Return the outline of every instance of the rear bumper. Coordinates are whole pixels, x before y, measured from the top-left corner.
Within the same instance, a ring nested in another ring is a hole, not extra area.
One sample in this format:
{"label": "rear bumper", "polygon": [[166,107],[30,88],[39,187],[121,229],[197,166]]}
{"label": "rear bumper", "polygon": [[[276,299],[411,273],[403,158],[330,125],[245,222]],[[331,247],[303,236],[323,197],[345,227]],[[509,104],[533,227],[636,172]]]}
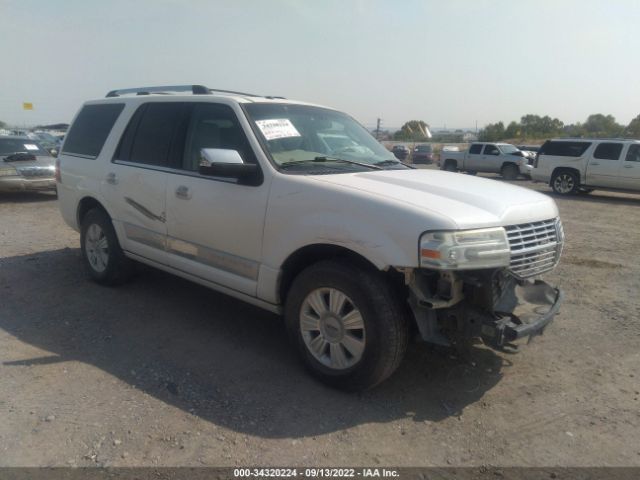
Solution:
{"label": "rear bumper", "polygon": [[555,288],[540,280],[519,285],[515,288],[515,295],[518,303],[511,313],[504,313],[496,312],[495,318],[484,318],[481,329],[481,335],[485,343],[495,348],[499,348],[516,340],[527,337],[531,340],[534,336],[542,334],[547,326],[551,323],[558,312],[564,297],[563,292],[559,289]]}
{"label": "rear bumper", "polygon": [[32,191],[55,190],[56,186],[56,182],[54,177],[37,178],[29,179],[17,176],[6,176],[4,177],[0,177],[0,192]]}

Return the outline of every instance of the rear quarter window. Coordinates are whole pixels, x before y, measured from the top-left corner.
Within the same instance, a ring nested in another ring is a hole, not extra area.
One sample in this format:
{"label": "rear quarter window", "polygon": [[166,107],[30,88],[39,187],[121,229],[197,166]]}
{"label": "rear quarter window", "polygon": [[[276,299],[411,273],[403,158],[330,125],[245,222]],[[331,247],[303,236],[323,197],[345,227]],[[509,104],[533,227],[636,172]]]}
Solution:
{"label": "rear quarter window", "polygon": [[567,156],[565,157],[578,157],[584,154],[591,144],[591,142],[584,142],[578,141],[574,142],[570,141],[547,141],[539,150],[539,155]]}
{"label": "rear quarter window", "polygon": [[124,108],[124,104],[100,104],[98,105],[87,105],[83,107],[67,134],[63,147],[62,153],[90,158],[95,158],[99,155],[110,132],[117,119]]}

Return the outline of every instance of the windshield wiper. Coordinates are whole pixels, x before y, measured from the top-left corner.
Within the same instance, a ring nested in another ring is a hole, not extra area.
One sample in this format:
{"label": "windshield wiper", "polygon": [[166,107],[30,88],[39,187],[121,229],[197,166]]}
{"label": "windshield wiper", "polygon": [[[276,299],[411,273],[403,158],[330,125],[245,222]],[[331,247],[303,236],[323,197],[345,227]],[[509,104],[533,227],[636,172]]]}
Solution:
{"label": "windshield wiper", "polygon": [[309,163],[339,162],[344,163],[356,165],[371,169],[377,170],[381,170],[383,169],[379,166],[372,164],[363,163],[339,158],[326,156],[318,156],[312,159],[298,160],[285,162],[281,164],[281,167],[286,167],[292,165],[297,165]]}
{"label": "windshield wiper", "polygon": [[388,159],[390,160],[385,160],[378,162],[377,162],[373,165],[379,166],[398,165],[402,165],[409,168],[416,168],[413,166],[397,160]]}

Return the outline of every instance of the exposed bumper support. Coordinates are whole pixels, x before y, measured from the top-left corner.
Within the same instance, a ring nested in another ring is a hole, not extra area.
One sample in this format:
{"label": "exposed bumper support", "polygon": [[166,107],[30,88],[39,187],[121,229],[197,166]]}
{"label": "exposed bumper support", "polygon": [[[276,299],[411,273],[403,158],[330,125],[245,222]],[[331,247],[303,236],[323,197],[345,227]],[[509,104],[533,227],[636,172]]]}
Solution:
{"label": "exposed bumper support", "polygon": [[564,297],[563,292],[540,280],[519,285],[515,288],[515,294],[518,300],[516,308],[510,313],[495,312],[497,319],[493,319],[487,316],[483,320],[481,331],[483,340],[489,345],[495,347],[501,347],[505,344],[526,337],[532,338],[543,333],[545,328],[552,322],[559,309]]}

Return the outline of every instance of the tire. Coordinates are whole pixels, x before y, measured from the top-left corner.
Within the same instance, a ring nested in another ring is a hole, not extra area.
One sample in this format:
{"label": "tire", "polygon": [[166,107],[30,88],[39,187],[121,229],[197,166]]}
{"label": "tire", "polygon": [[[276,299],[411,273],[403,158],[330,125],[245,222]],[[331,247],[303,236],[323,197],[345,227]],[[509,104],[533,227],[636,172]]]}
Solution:
{"label": "tire", "polygon": [[104,210],[95,208],[86,213],[82,220],[80,238],[82,255],[85,267],[90,277],[96,282],[103,285],[116,285],[124,283],[130,278],[132,271],[132,265],[130,260],[126,258],[120,247],[117,237],[110,218]]}
{"label": "tire", "polygon": [[507,163],[509,164],[506,164],[502,167],[501,172],[502,177],[506,180],[514,180],[518,178],[520,172],[517,166],[513,164]]}
{"label": "tire", "polygon": [[477,171],[470,170],[469,169],[466,173],[473,176],[477,175]]}
{"label": "tire", "polygon": [[289,335],[306,367],[314,377],[333,387],[349,391],[359,391],[374,387],[390,376],[401,363],[407,347],[409,332],[406,312],[398,295],[393,291],[379,272],[370,272],[353,266],[332,261],[322,261],[305,269],[296,278],[287,296],[285,308],[285,319]]}
{"label": "tire", "polygon": [[452,161],[446,161],[444,166],[444,170],[447,171],[452,172],[456,172],[458,171],[456,162]]}
{"label": "tire", "polygon": [[579,177],[575,172],[564,170],[555,173],[554,174],[551,180],[551,186],[554,192],[560,195],[570,195],[578,193],[579,189]]}

